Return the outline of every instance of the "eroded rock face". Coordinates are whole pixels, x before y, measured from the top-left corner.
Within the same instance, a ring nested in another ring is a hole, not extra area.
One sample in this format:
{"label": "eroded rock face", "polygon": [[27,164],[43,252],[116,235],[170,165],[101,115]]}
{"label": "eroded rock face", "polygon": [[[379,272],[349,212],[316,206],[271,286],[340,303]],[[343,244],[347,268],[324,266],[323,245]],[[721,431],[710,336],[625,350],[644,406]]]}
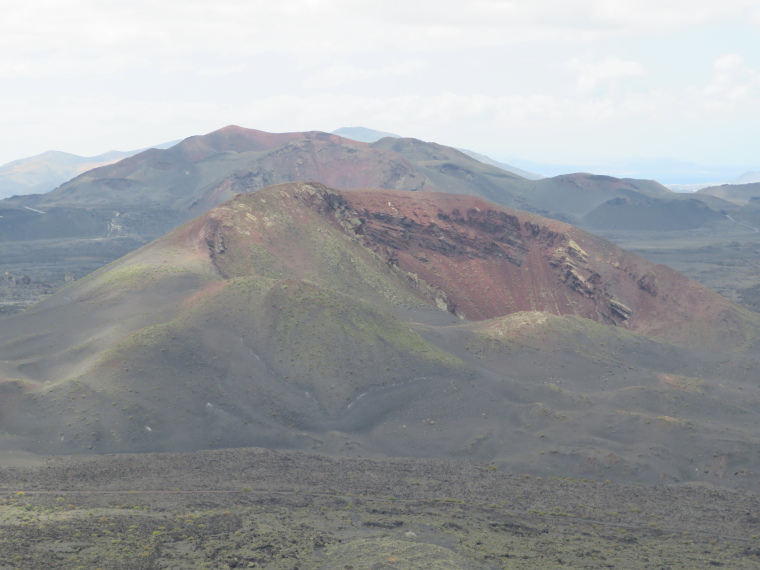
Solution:
{"label": "eroded rock face", "polygon": [[634,325],[637,302],[628,299],[620,285],[651,298],[657,297],[657,276],[653,273],[640,273],[635,265],[617,263],[587,251],[580,241],[594,243],[595,238],[566,225],[463,196],[425,196],[379,191],[337,191],[318,185],[311,185],[298,198],[321,215],[326,216],[397,271],[440,308],[463,318],[479,320],[521,311],[544,311],[556,314],[575,314],[610,324],[628,326]]}
{"label": "eroded rock face", "polygon": [[638,279],[637,284],[639,288],[648,293],[653,297],[656,297],[658,293],[657,279],[655,275],[651,274],[645,274]]}
{"label": "eroded rock face", "polygon": [[616,316],[623,320],[626,320],[630,318],[633,312],[632,310],[622,303],[613,299],[609,300],[610,308]]}
{"label": "eroded rock face", "polygon": [[[265,244],[269,255],[302,274],[320,271],[312,254],[300,250],[280,221],[287,218],[294,227],[320,227],[316,234],[327,231],[324,222],[369,252],[390,272],[432,305],[468,321],[488,319],[524,311],[540,311],[556,315],[574,315],[648,334],[680,334],[696,310],[699,319],[711,321],[728,308],[730,303],[667,267],[654,265],[597,237],[562,222],[511,209],[470,196],[437,193],[384,190],[335,190],[316,183],[293,183],[274,186],[264,192],[229,202],[196,224],[204,248],[221,275],[241,275],[250,270],[240,246],[232,247],[226,236],[245,236],[245,242]],[[289,254],[276,244],[289,243]]]}
{"label": "eroded rock face", "polygon": [[550,264],[559,271],[560,279],[569,287],[579,293],[588,297],[597,296],[599,292],[597,286],[601,279],[598,273],[594,272],[589,266],[588,255],[569,235],[565,234],[560,244],[554,251],[550,259]]}

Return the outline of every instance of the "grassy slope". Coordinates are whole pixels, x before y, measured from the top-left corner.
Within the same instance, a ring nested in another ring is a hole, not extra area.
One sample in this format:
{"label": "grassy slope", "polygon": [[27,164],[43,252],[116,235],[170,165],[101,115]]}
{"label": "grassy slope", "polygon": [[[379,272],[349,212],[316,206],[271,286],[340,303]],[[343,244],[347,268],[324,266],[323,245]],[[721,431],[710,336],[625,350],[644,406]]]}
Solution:
{"label": "grassy slope", "polygon": [[[295,195],[279,189],[244,197],[88,277],[15,320],[3,334],[3,366],[8,382],[2,426],[24,437],[30,447],[51,452],[190,449],[240,445],[310,448],[338,453],[479,458],[543,475],[563,472],[642,482],[704,479],[739,485],[755,477],[733,474],[756,471],[758,400],[751,381],[757,365],[751,352],[731,355],[680,348],[580,318],[521,315],[474,323],[428,325],[433,314],[407,276],[355,242],[349,231],[315,213],[313,187],[298,184]],[[725,322],[748,340],[752,322]],[[54,323],[67,322],[66,335],[38,332],[55,329]],[[415,309],[403,321],[394,315],[403,307]],[[23,396],[18,387],[39,387]]]}
{"label": "grassy slope", "polygon": [[[418,306],[425,303],[409,289],[394,283],[398,278],[371,253],[360,251],[327,223],[296,208],[268,206],[257,199],[258,210],[239,203],[220,213],[230,253],[220,266],[229,279],[221,279],[204,249],[205,243],[192,224],[85,279],[59,295],[75,302],[58,306],[54,298],[32,311],[30,331],[51,320],[77,316],[76,332],[69,338],[56,337],[54,347],[44,335],[35,342],[17,338],[18,351],[3,355],[16,368],[12,375],[44,383],[25,399],[30,414],[43,407],[60,413],[30,423],[23,413],[10,415],[9,423],[47,450],[183,448],[249,443],[295,445],[302,426],[322,430],[326,422],[334,421],[352,400],[374,386],[407,381],[416,376],[464,374],[458,360],[428,343],[393,316],[392,309],[398,303]],[[277,219],[282,235],[269,235],[253,247],[235,241],[256,232],[255,212],[268,224]],[[282,254],[283,249],[301,252],[297,260]],[[196,239],[196,248],[176,247]],[[317,258],[313,266],[306,263],[312,254]]]}
{"label": "grassy slope", "polygon": [[620,328],[613,328],[579,317],[520,312],[506,317],[440,329],[422,326],[421,331],[437,344],[458,347],[453,352],[469,365],[480,369],[478,385],[490,398],[460,397],[454,409],[480,408],[481,418],[471,412],[469,422],[458,423],[451,410],[443,410],[434,418],[463,456],[495,461],[502,465],[539,475],[565,474],[654,483],[660,481],[705,480],[724,484],[751,485],[759,465],[757,461],[760,401],[751,371],[758,365],[754,355],[690,350],[665,344]]}

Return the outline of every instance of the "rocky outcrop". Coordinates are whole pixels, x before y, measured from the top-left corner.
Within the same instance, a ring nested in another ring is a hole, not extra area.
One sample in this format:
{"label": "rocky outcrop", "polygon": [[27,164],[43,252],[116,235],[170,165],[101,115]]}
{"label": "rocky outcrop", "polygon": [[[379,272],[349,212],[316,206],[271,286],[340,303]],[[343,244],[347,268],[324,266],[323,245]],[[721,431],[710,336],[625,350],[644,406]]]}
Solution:
{"label": "rocky outcrop", "polygon": [[[317,260],[302,252],[294,256],[280,251],[285,242],[297,247],[299,239],[315,240],[317,249],[324,233],[336,230],[344,238],[361,246],[363,261],[350,261],[349,265],[379,261],[382,268],[435,307],[467,320],[484,320],[524,311],[540,311],[557,315],[574,315],[648,334],[674,329],[696,307],[710,318],[726,307],[728,302],[665,267],[653,265],[597,237],[564,223],[513,210],[470,196],[425,192],[414,193],[388,190],[335,190],[320,184],[299,182],[275,186],[264,192],[231,201],[204,221],[194,222],[196,246],[207,254],[222,277],[243,275],[250,270],[251,256],[243,252],[242,242],[249,244],[273,267],[286,268],[311,277],[318,274]],[[374,291],[386,296],[387,284]],[[351,259],[355,254],[340,253],[341,259]],[[302,233],[301,227],[319,228]],[[336,268],[331,267],[329,273],[334,279]]]}
{"label": "rocky outcrop", "polygon": [[561,280],[576,292],[591,297],[595,296],[598,292],[597,286],[600,281],[600,275],[589,268],[588,255],[572,238],[565,234],[561,243],[553,252],[550,259],[550,264],[557,269]]}
{"label": "rocky outcrop", "polygon": [[539,310],[559,314],[575,314],[610,324],[636,328],[636,306],[642,302],[637,295],[656,299],[660,285],[656,271],[642,269],[638,262],[606,260],[597,253],[591,254],[582,243],[593,243],[590,236],[579,237],[578,231],[563,224],[508,210],[471,198],[453,197],[446,201],[440,194],[434,202],[422,196],[379,191],[355,192],[336,191],[317,184],[303,184],[297,199],[332,222],[380,258],[405,281],[438,307],[460,317],[477,320],[527,310]]}
{"label": "rocky outcrop", "polygon": [[625,321],[629,319],[633,313],[631,309],[624,304],[620,302],[610,298],[609,304],[610,308],[614,315],[621,319]]}

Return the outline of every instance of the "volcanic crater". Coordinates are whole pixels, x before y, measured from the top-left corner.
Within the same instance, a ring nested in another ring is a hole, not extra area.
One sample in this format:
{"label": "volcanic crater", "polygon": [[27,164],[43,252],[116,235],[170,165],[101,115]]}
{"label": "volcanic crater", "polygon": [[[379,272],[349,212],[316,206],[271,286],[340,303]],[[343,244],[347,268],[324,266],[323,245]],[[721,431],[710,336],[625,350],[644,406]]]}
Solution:
{"label": "volcanic crater", "polygon": [[[536,474],[583,473],[641,482],[721,478],[757,470],[757,446],[746,423],[757,414],[751,377],[760,329],[757,317],[666,267],[654,265],[578,228],[469,196],[388,190],[335,190],[316,183],[286,183],[234,198],[19,314],[6,317],[0,333],[0,385],[6,395],[0,414],[3,444],[46,453],[75,453],[184,450],[247,446],[309,449],[346,455],[478,458]],[[730,454],[729,469],[720,475],[700,458]],[[731,484],[752,484],[753,474]]]}
{"label": "volcanic crater", "polygon": [[471,196],[374,190],[337,191],[312,183],[296,192],[293,197],[328,219],[390,265],[402,271],[423,290],[435,290],[439,305],[462,319],[482,320],[522,311],[542,311],[559,315],[572,314],[640,332],[658,332],[691,318],[696,306],[701,312],[714,316],[729,305],[723,299],[666,267],[653,265],[585,232],[561,222],[506,208]]}

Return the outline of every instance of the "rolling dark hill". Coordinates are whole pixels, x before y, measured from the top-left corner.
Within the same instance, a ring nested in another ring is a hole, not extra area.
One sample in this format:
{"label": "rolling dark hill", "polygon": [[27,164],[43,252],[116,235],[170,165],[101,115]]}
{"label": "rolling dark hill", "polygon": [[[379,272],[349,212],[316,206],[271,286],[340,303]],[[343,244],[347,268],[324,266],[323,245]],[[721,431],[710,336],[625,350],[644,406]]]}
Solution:
{"label": "rolling dark hill", "polygon": [[251,192],[272,184],[297,180],[314,180],[340,187],[385,186],[398,189],[417,190],[431,186],[400,156],[373,150],[370,145],[319,132],[276,134],[236,127],[227,127],[207,135],[188,138],[172,148],[164,150],[152,149],[111,166],[94,170],[73,180],[48,194],[35,197],[34,205],[47,206],[80,202],[92,205],[103,204],[140,204],[144,206],[156,205],[173,208],[190,218],[242,192]]}
{"label": "rolling dark hill", "polygon": [[751,197],[747,203],[730,215],[736,221],[755,228],[760,228],[760,196],[756,197]]}
{"label": "rolling dark hill", "polygon": [[[0,273],[17,282],[28,277],[34,286],[0,287],[0,313],[15,313],[64,285],[71,276],[80,277],[124,254],[126,244],[143,245],[238,194],[255,192],[268,185],[293,181],[317,181],[336,188],[381,188],[395,190],[459,193],[482,197],[501,204],[583,226],[600,233],[609,230],[651,230],[654,219],[657,227],[671,232],[704,222],[709,229],[712,210],[732,212],[739,206],[705,193],[700,199],[710,207],[697,214],[682,203],[686,196],[674,193],[655,182],[576,174],[532,181],[478,156],[438,144],[397,137],[384,137],[370,144],[319,132],[277,134],[230,126],[203,136],[191,137],[171,147],[151,149],[106,166],[87,171],[49,193],[14,197],[0,202]],[[596,208],[609,209],[609,200],[647,202],[647,212],[643,215],[639,207],[615,207],[613,212],[591,212]],[[52,264],[48,261],[50,248],[71,254],[57,255]]]}
{"label": "rolling dark hill", "polygon": [[[379,131],[362,127],[343,127],[331,132],[332,133],[352,140],[373,143],[387,137],[396,138],[402,138],[401,136],[391,133]],[[539,174],[528,172],[514,166],[497,161],[485,155],[472,151],[466,149],[458,148],[458,150],[482,163],[488,164],[518,175],[524,178],[533,180],[544,178]]]}
{"label": "rolling dark hill", "polygon": [[647,180],[620,179],[609,176],[578,173],[561,175],[530,182],[524,186],[522,193],[535,208],[547,212],[560,212],[569,217],[568,221],[575,223],[582,223],[582,216],[610,199],[644,196],[666,200],[677,199],[674,193],[655,181]]}
{"label": "rolling dark hill", "polygon": [[291,183],[240,196],[53,295],[22,314],[3,318],[0,330],[1,426],[4,446],[56,453],[182,450],[253,445],[317,450],[346,455],[476,458],[541,475],[576,474],[630,481],[708,480],[736,486],[756,485],[758,421],[756,336],[760,318],[665,267],[652,264],[572,226],[463,195],[379,190],[337,191],[318,184]]}
{"label": "rolling dark hill", "polygon": [[699,228],[710,222],[725,220],[725,215],[715,211],[702,201],[696,199],[684,200],[664,200],[641,195],[637,197],[621,197],[606,201],[583,216],[581,226],[591,230],[678,231]]}
{"label": "rolling dark hill", "polygon": [[[501,204],[577,224],[585,224],[585,214],[615,198],[653,200],[651,216],[644,217],[625,208],[616,210],[615,223],[624,228],[647,229],[656,217],[667,230],[684,227],[679,219],[668,217],[684,198],[651,181],[623,180],[610,177],[577,174],[533,181],[492,164],[487,164],[453,148],[412,139],[388,137],[369,144],[319,132],[275,134],[232,126],[204,135],[189,138],[169,148],[148,150],[113,164],[90,170],[46,194],[20,196],[0,201],[0,273],[18,280],[28,275],[35,287],[0,288],[0,312],[17,312],[44,296],[43,292],[59,289],[69,276],[79,277],[124,254],[126,244],[142,245],[240,193],[253,193],[270,184],[294,181],[315,181],[343,189],[372,187],[397,190],[460,193],[487,198]],[[702,200],[714,209],[730,211],[738,206],[706,194]],[[71,255],[58,255],[51,265],[47,252],[52,248]],[[78,252],[79,247],[98,253],[93,257]],[[9,263],[11,259],[22,259],[24,263]],[[588,228],[600,231],[592,222]]]}
{"label": "rolling dark hill", "polygon": [[717,197],[736,204],[743,205],[753,198],[760,197],[760,182],[740,184],[726,184],[704,188],[695,193],[698,195],[708,195]]}
{"label": "rolling dark hill", "polygon": [[14,195],[48,192],[68,180],[92,168],[115,162],[134,153],[113,151],[92,157],[85,157],[59,151],[49,151],[36,156],[16,160],[0,166],[0,197],[4,198]]}
{"label": "rolling dark hill", "polygon": [[[582,222],[584,215],[611,199],[643,195],[661,200],[665,207],[679,196],[653,181],[623,179],[586,174],[574,174],[531,181],[512,172],[479,161],[453,148],[408,138],[386,137],[370,144],[318,132],[276,134],[230,126],[206,135],[191,137],[168,149],[151,149],[114,164],[90,170],[47,194],[19,197],[7,202],[9,207],[25,206],[47,211],[52,208],[86,208],[91,216],[107,224],[121,209],[139,206],[149,216],[167,216],[166,227],[200,214],[240,193],[250,193],[272,184],[294,181],[314,181],[342,189],[371,187],[398,190],[462,193],[482,197],[504,205],[572,222]],[[92,235],[92,225],[79,223],[74,215],[71,228],[82,227],[82,235]],[[632,216],[630,225],[635,225],[636,216]]]}
{"label": "rolling dark hill", "polygon": [[[87,157],[60,151],[48,151],[35,156],[19,159],[0,166],[0,198],[6,198],[15,195],[23,195],[49,192],[69,180],[93,168],[111,164],[140,152],[146,149],[138,149],[130,151],[111,151],[95,156]],[[164,149],[174,145],[179,141],[173,141],[157,145],[153,148]]]}

